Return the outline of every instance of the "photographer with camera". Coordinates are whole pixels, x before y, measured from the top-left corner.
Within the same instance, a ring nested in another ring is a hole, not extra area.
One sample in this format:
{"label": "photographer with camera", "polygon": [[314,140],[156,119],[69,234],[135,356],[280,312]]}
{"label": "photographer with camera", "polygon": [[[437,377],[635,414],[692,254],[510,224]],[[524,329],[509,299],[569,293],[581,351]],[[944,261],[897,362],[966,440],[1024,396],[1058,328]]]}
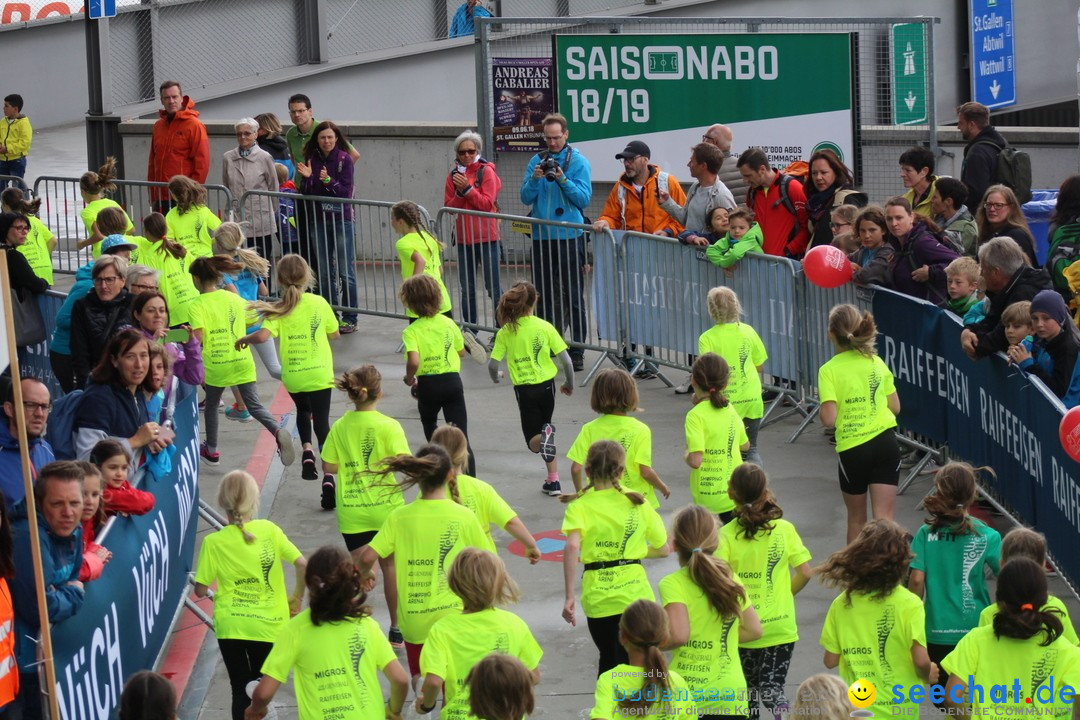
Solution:
{"label": "photographer with camera", "polygon": [[[535,224],[532,228],[532,253],[533,283],[539,293],[538,314],[562,332],[569,325],[573,343],[578,344],[585,342],[588,330],[585,305],[583,273],[591,269],[586,263],[586,234],[580,230]],[[546,116],[542,126],[548,150],[537,154],[530,160],[520,192],[522,204],[533,206],[530,213],[533,218],[583,224],[587,223],[584,214],[592,195],[591,168],[587,159],[567,143],[569,135],[566,118],[558,113]],[[583,348],[571,344],[569,351],[575,370],[583,370]]]}

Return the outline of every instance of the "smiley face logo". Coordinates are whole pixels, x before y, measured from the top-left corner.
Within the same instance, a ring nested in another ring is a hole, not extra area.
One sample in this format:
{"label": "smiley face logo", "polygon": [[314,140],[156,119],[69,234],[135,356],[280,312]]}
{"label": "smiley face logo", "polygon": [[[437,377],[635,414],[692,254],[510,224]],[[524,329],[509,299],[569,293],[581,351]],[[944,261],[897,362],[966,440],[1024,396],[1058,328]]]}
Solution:
{"label": "smiley face logo", "polygon": [[876,698],[876,689],[873,684],[864,679],[859,678],[848,688],[848,696],[851,703],[858,708],[866,708],[872,704]]}

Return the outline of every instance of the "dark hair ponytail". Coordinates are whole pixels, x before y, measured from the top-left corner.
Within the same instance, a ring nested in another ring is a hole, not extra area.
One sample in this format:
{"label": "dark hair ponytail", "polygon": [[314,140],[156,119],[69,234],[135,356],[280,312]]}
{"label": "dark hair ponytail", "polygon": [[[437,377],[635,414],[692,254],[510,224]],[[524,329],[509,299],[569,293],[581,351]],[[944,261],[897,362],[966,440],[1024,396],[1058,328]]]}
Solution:
{"label": "dark hair ponytail", "polygon": [[334,622],[349,618],[361,618],[371,614],[371,609],[364,604],[367,598],[359,571],[346,551],[339,546],[323,546],[309,558],[305,575],[305,583],[310,596],[309,605],[312,624],[317,626],[325,622]]}
{"label": "dark hair ponytail", "polygon": [[1026,557],[1018,557],[1008,561],[1002,568],[999,575],[996,594],[998,611],[993,620],[994,636],[1025,640],[1029,639],[1040,633],[1045,633],[1045,639],[1038,644],[1048,646],[1063,633],[1063,623],[1056,609],[1044,609],[1048,598],[1046,574],[1043,567]]}

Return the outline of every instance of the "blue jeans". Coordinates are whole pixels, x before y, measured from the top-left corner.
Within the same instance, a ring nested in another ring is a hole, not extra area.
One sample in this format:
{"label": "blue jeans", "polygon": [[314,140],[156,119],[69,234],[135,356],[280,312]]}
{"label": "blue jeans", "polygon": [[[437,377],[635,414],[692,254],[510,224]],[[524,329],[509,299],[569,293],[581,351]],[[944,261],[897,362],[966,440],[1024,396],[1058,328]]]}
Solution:
{"label": "blue jeans", "polygon": [[[460,313],[462,321],[474,325],[477,321],[476,276],[476,267],[478,263],[482,264],[484,284],[488,295],[496,307],[502,294],[499,271],[500,253],[500,243],[495,241],[466,245],[458,244],[457,249],[459,280],[461,295]],[[498,327],[497,318],[494,325]]]}
{"label": "blue jeans", "polygon": [[[315,231],[315,256],[308,261],[314,266],[319,288],[319,294],[332,305],[350,308],[357,308],[358,298],[355,270],[355,257],[354,224],[352,220],[343,220],[341,214],[323,213],[318,216],[313,224]],[[356,323],[357,316],[356,312],[343,312],[342,317],[345,322]],[[337,298],[340,290],[340,302]]]}
{"label": "blue jeans", "polygon": [[[24,178],[27,165],[27,156],[14,160],[0,160],[0,175],[15,176],[13,177]],[[26,188],[25,182],[21,187]]]}

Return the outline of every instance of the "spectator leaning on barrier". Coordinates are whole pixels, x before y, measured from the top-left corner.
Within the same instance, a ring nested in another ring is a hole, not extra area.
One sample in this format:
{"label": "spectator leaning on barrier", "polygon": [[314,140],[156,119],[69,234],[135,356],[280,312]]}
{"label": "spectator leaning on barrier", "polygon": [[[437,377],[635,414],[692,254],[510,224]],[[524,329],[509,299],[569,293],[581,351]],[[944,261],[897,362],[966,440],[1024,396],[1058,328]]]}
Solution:
{"label": "spectator leaning on barrier", "polygon": [[977,323],[967,325],[961,335],[961,341],[964,352],[974,360],[998,352],[1004,352],[1009,344],[1005,336],[1005,328],[1001,320],[1002,312],[1012,303],[1033,299],[1040,290],[1053,289],[1049,274],[1043,268],[1034,268],[1027,265],[1023,251],[1015,241],[1007,237],[993,238],[981,246],[978,253],[981,274],[984,281],[990,304],[985,318]]}
{"label": "spectator leaning on barrier", "polygon": [[3,110],[4,118],[0,123],[0,174],[24,178],[27,164],[27,158],[32,142],[32,128],[29,119],[22,114],[23,104],[22,95],[10,94],[4,98]]}
{"label": "spectator leaning on barrier", "polygon": [[[279,185],[273,157],[256,143],[259,125],[253,118],[243,118],[235,124],[237,147],[224,152],[222,167],[222,184],[228,189],[238,204],[246,191],[259,191],[278,192]],[[272,261],[274,256],[274,238],[277,226],[276,218],[277,198],[256,196],[250,199],[242,209],[244,220],[241,225],[250,244],[265,260]]]}
{"label": "spectator leaning on barrier", "polygon": [[736,204],[744,204],[747,188],[744,180],[735,162],[725,162],[732,154],[733,133],[727,125],[715,124],[708,128],[702,136],[701,140],[716,147],[720,150],[725,161],[722,165],[718,175],[720,179],[730,191]]}
{"label": "spectator leaning on barrier", "polygon": [[811,235],[810,247],[831,244],[834,233],[831,217],[833,210],[843,205],[849,205],[861,208],[867,205],[868,195],[855,189],[853,175],[832,150],[824,149],[813,153],[809,161],[811,185],[803,190],[807,192],[807,216]]}
{"label": "spectator leaning on barrier", "polygon": [[[24,377],[21,382],[23,406],[22,412],[27,434],[28,452],[32,470],[32,477],[37,475],[40,469],[55,459],[52,447],[43,437],[51,406],[51,400],[48,388],[38,380]],[[9,509],[22,502],[25,496],[21,459],[17,437],[16,410],[14,403],[14,389],[9,382],[5,382],[3,409],[5,420],[0,426],[0,487]]]}
{"label": "spectator leaning on barrier", "polygon": [[676,179],[650,162],[651,150],[643,141],[633,140],[615,158],[623,162],[624,172],[610,192],[601,215],[593,225],[598,232],[609,228],[619,230],[632,231],[674,238],[684,229],[681,223],[661,207],[662,198],[668,200],[680,208],[687,203],[686,196]]}
{"label": "spectator leaning on barrier", "polygon": [[704,236],[709,230],[707,219],[714,208],[719,207],[730,210],[735,207],[734,197],[718,176],[724,157],[723,152],[709,143],[701,143],[691,148],[691,155],[687,165],[694,180],[686,193],[685,204],[681,205],[672,199],[669,192],[661,190],[659,194],[660,206],[672,218],[690,232],[678,235],[681,243],[705,246],[710,243]]}
{"label": "spectator leaning on barrier", "polygon": [[448,38],[454,38],[473,35],[475,31],[475,17],[493,17],[491,13],[477,0],[467,0],[458,7],[452,19],[448,34]]}
{"label": "spectator leaning on barrier", "polygon": [[990,123],[990,111],[986,106],[975,102],[968,102],[957,107],[957,127],[966,143],[961,171],[961,180],[968,189],[967,202],[969,210],[973,213],[977,212],[979,202],[990,185],[1000,182],[997,170],[998,157],[1008,142]]}
{"label": "spectator leaning on barrier", "polygon": [[[131,323],[130,306],[132,298],[125,285],[128,266],[122,258],[104,254],[95,262],[91,272],[93,287],[84,297],[74,303],[71,316],[71,354],[75,385],[78,389],[85,387],[91,370],[98,364],[103,350],[117,330]],[[123,236],[109,236],[105,242],[117,237],[123,243]]]}
{"label": "spectator leaning on barrier", "polygon": [[[535,224],[532,228],[532,253],[533,283],[539,294],[538,315],[552,324],[561,334],[569,323],[573,343],[584,343],[588,331],[584,293],[583,273],[591,269],[586,263],[586,234],[581,230]],[[522,203],[531,206],[530,216],[538,219],[581,224],[585,222],[584,212],[592,198],[591,166],[586,158],[568,144],[569,132],[566,119],[562,114],[550,114],[543,120],[543,131],[547,150],[533,156],[528,164],[519,195]],[[584,349],[571,345],[569,352],[575,371],[583,370]]]}
{"label": "spectator leaning on barrier", "polygon": [[[83,470],[73,461],[58,461],[41,467],[34,487],[45,601],[50,622],[56,623],[76,615],[84,603],[84,588],[78,577],[82,563],[82,540],[81,519],[83,504]],[[25,504],[20,504],[12,514],[11,530],[13,536],[15,575],[11,583],[12,601],[15,613],[16,657],[19,669],[19,693],[8,716],[35,719],[42,717],[41,689],[38,677],[37,639],[40,629],[37,596],[39,590],[31,550],[30,529]]]}
{"label": "spectator leaning on barrier", "polygon": [[771,168],[768,158],[763,149],[754,147],[747,150],[738,158],[737,166],[748,186],[747,204],[754,212],[764,237],[763,250],[765,254],[801,260],[809,240],[805,192],[802,183],[792,177]]}
{"label": "spectator leaning on barrier", "polygon": [[896,252],[893,262],[891,286],[899,292],[936,303],[947,300],[945,267],[958,257],[957,253],[940,243],[935,236],[936,226],[927,218],[915,215],[906,197],[898,196],[889,199],[885,205],[885,217],[889,232],[887,240]]}
{"label": "spectator leaning on barrier", "polygon": [[975,257],[978,234],[978,229],[974,218],[965,204],[968,191],[965,185],[959,180],[949,177],[938,178],[935,191],[931,199],[931,206],[934,221],[941,229],[944,237],[955,251],[971,257]]}
{"label": "spectator leaning on barrier", "polygon": [[[200,184],[206,183],[210,165],[209,141],[207,131],[194,108],[195,102],[183,94],[179,82],[168,80],[159,86],[160,98],[163,108],[159,113],[159,118],[154,124],[148,160],[147,180],[154,182],[168,182],[174,175],[185,175]],[[154,187],[151,191],[155,211],[166,214],[170,205],[168,190]]]}
{"label": "spectator leaning on barrier", "polygon": [[1041,290],[1031,302],[1029,310],[1031,325],[1034,337],[1030,353],[1025,345],[1020,343],[1009,346],[1007,353],[1010,360],[1026,372],[1036,376],[1070,409],[1080,403],[1080,376],[1076,374],[1078,353],[1080,353],[1080,334],[1061,296],[1053,290]]}
{"label": "spectator leaning on barrier", "polygon": [[899,159],[900,173],[903,185],[907,190],[903,196],[907,200],[916,214],[928,217],[932,216],[931,199],[934,194],[937,177],[934,173],[935,167],[935,157],[933,151],[925,147],[914,147],[901,154]]}

